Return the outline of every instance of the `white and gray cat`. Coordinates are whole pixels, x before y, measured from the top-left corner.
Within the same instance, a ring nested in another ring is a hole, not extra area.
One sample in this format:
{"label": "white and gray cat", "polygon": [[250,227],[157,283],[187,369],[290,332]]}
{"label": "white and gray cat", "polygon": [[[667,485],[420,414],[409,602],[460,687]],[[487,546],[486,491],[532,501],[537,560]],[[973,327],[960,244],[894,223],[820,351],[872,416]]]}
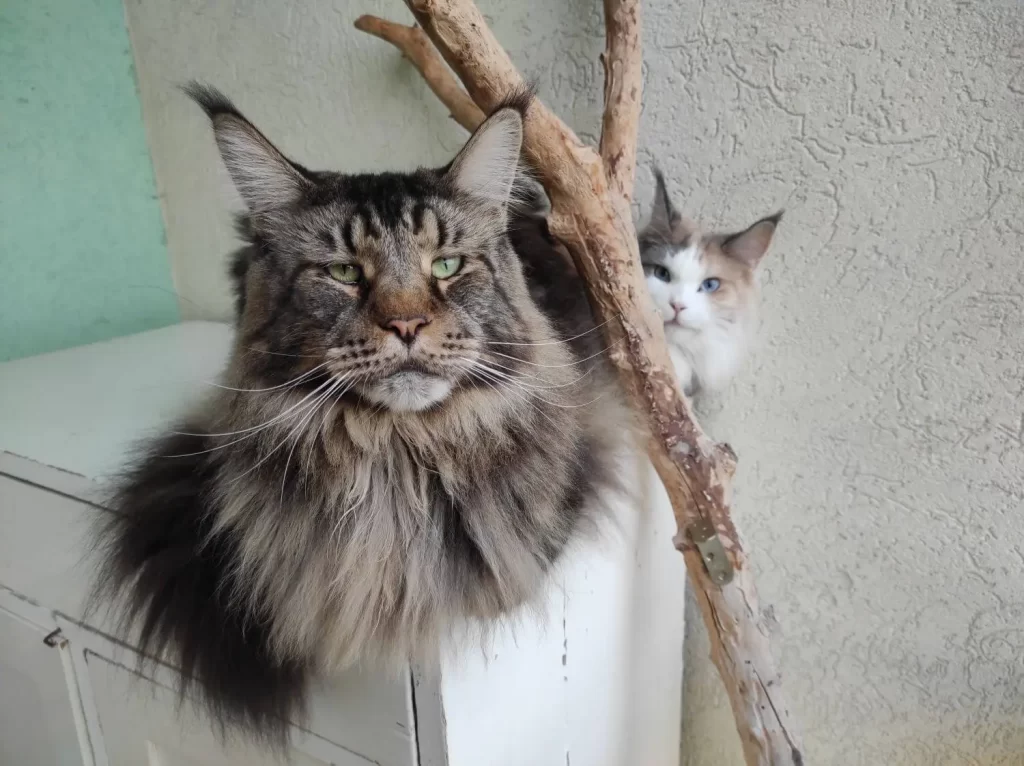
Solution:
{"label": "white and gray cat", "polygon": [[640,234],[640,251],[648,289],[663,320],[671,357],[681,384],[688,396],[700,390],[720,390],[733,378],[745,358],[756,326],[759,291],[757,268],[769,246],[782,213],[763,218],[741,232],[726,234],[702,232],[696,224],[680,215],[670,201],[662,173],[655,169],[656,189],[650,221]]}
{"label": "white and gray cat", "polygon": [[[687,395],[723,389],[739,370],[748,352],[757,323],[759,298],[758,267],[769,246],[782,216],[781,211],[757,221],[745,230],[732,233],[706,233],[694,222],[680,215],[670,201],[663,174],[655,168],[656,190],[649,221],[639,235],[640,253],[649,292],[664,323],[670,354],[677,376]],[[545,218],[550,212],[550,206],[542,187],[525,173],[521,205],[534,217]]]}

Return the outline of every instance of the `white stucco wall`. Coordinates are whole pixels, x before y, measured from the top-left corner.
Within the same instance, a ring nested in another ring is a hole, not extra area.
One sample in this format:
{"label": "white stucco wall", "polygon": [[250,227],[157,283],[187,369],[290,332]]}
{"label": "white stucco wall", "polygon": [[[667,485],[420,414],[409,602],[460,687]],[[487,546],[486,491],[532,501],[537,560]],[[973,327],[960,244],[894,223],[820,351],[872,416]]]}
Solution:
{"label": "white stucco wall", "polygon": [[[735,444],[741,459],[736,492],[737,516],[757,566],[762,596],[780,620],[777,644],[791,705],[804,729],[808,763],[859,766],[1018,764],[1024,762],[1024,228],[1024,8],[1018,0],[882,2],[652,0],[647,4],[646,87],[640,161],[660,160],[686,213],[715,225],[741,226],[784,205],[788,213],[766,265],[763,343],[752,365],[730,394],[705,406],[711,431]],[[193,76],[219,85],[286,151],[309,165],[354,170],[444,162],[464,135],[393,49],[350,29],[360,12],[407,18],[399,0],[289,3],[190,0],[173,4],[126,0],[145,114],[183,314],[213,318],[228,314],[223,255],[233,241],[223,203],[225,184],[205,122],[172,86]],[[603,32],[598,0],[480,2],[502,40],[548,102],[580,132],[594,137],[599,126]],[[731,718],[707,654],[702,624],[694,611],[689,620],[683,761],[691,766],[741,764]],[[651,175],[643,168],[638,193],[647,202]]]}

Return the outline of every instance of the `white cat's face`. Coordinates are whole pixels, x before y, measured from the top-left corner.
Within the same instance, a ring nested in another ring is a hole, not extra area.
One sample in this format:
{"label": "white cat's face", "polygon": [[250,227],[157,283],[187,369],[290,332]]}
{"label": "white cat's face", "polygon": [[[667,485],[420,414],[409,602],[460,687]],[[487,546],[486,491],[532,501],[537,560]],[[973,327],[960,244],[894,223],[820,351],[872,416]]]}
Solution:
{"label": "white cat's face", "polygon": [[756,270],[771,241],[782,212],[762,219],[743,231],[729,234],[703,234],[693,222],[685,219],[672,207],[662,174],[655,169],[656,191],[650,221],[639,236],[640,253],[649,292],[662,319],[674,366],[685,391],[691,392],[699,388],[720,388],[730,380],[744,355],[747,337],[755,324],[758,292]]}
{"label": "white cat's face", "polygon": [[698,246],[664,246],[649,249],[642,257],[647,286],[666,328],[671,328],[699,332],[715,320],[715,308],[714,293],[721,289],[721,278],[712,272],[708,258],[704,257]]}

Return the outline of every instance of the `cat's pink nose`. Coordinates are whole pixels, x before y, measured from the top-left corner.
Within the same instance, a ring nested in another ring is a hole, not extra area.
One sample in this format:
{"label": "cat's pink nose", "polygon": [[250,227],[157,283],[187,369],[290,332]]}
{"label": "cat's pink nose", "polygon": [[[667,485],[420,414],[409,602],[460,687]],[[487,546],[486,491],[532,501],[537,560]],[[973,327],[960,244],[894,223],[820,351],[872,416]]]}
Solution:
{"label": "cat's pink nose", "polygon": [[420,330],[431,322],[426,316],[413,316],[415,317],[395,318],[390,319],[384,324],[384,328],[390,330],[408,345],[414,341]]}
{"label": "cat's pink nose", "polygon": [[674,301],[670,301],[670,305],[674,310],[677,315],[686,309],[685,304]]}

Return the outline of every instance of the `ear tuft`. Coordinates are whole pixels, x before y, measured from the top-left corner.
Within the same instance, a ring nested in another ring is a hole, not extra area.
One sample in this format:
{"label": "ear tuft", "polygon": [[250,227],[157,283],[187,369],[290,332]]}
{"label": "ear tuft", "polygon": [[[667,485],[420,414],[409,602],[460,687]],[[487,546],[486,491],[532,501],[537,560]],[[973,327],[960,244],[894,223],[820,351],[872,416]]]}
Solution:
{"label": "ear tuft", "polygon": [[751,268],[756,267],[767,251],[776,229],[782,218],[784,212],[780,210],[776,213],[758,221],[744,231],[726,236],[721,243],[722,250],[728,255],[739,260]]}
{"label": "ear tuft", "polygon": [[511,190],[517,174],[523,135],[523,113],[514,106],[506,106],[496,111],[477,129],[449,167],[447,175],[458,189],[471,196],[503,207],[508,204]]}
{"label": "ear tuft", "polygon": [[228,98],[214,88],[193,81],[182,89],[204,110],[211,121],[219,151],[235,186],[251,213],[262,213],[287,207],[299,201],[312,184],[300,168],[289,160],[250,122],[241,114]]}
{"label": "ear tuft", "polygon": [[652,170],[655,180],[655,192],[649,221],[641,233],[640,240],[653,243],[671,243],[681,239],[696,230],[696,226],[682,217],[672,204],[663,172],[655,165]]}
{"label": "ear tuft", "polygon": [[201,107],[208,117],[212,120],[219,114],[232,114],[240,118],[244,119],[241,114],[224,94],[212,86],[194,80],[181,87],[182,91]]}

